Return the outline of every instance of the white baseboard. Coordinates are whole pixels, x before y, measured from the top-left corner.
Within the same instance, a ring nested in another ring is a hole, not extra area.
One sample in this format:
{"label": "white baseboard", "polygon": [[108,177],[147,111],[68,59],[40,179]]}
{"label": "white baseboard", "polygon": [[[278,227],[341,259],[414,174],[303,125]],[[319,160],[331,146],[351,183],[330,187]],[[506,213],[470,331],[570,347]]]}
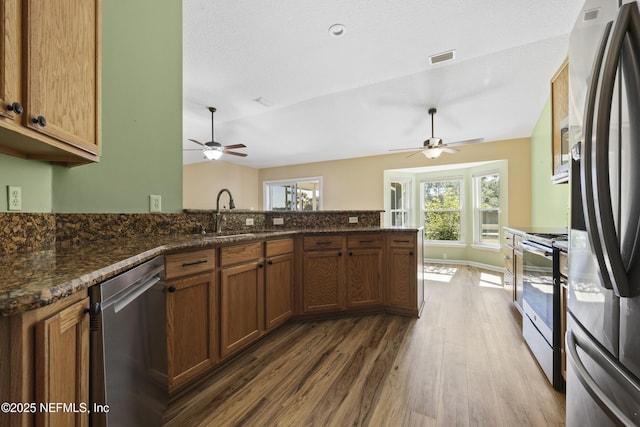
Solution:
{"label": "white baseboard", "polygon": [[504,273],[504,267],[497,267],[493,265],[486,264],[473,261],[464,260],[440,259],[426,259],[425,257],[424,262],[426,264],[447,264],[464,265],[483,269],[493,271],[499,273]]}

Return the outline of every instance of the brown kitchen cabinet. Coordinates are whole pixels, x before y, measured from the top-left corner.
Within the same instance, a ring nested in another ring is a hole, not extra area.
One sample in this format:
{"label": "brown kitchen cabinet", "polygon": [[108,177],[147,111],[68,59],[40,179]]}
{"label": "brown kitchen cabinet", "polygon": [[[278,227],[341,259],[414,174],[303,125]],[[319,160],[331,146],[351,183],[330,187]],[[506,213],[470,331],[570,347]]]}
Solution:
{"label": "brown kitchen cabinet", "polygon": [[568,129],[569,101],[569,65],[568,60],[565,60],[551,80],[552,125],[552,181],[555,183],[564,183],[568,182],[570,153]]}
{"label": "brown kitchen cabinet", "polygon": [[514,233],[505,229],[503,231],[503,254],[504,264],[503,285],[511,300],[515,300],[514,287],[515,272],[514,247]]}
{"label": "brown kitchen cabinet", "polygon": [[383,251],[384,237],[382,233],[374,234],[351,234],[347,236],[347,265],[346,269],[347,275],[346,281],[347,307],[352,308],[379,306],[383,304],[382,280],[383,276]]}
{"label": "brown kitchen cabinet", "polygon": [[165,255],[166,279],[167,345],[168,389],[173,391],[213,367],[219,359],[217,345],[218,330],[217,295],[215,268],[215,249],[203,250]]}
{"label": "brown kitchen cabinet", "polygon": [[387,294],[387,310],[401,314],[419,316],[423,306],[425,297],[424,290],[423,251],[423,230],[416,232],[391,232],[388,237],[387,254],[388,281]]}
{"label": "brown kitchen cabinet", "polygon": [[262,335],[265,329],[264,304],[264,274],[263,241],[244,244],[225,246],[220,249],[220,345],[221,357],[224,358],[252,343]]}
{"label": "brown kitchen cabinet", "polygon": [[58,1],[36,0],[6,0],[0,7],[2,26],[0,94],[0,152],[24,158],[50,161],[67,165],[74,165],[98,161],[100,157],[100,116],[101,0],[70,0]]}
{"label": "brown kitchen cabinet", "polygon": [[271,240],[266,242],[265,247],[266,262],[265,271],[265,329],[269,330],[287,321],[293,315],[293,291],[294,241],[290,238],[285,239]]}
{"label": "brown kitchen cabinet", "polygon": [[59,411],[54,412],[38,411],[36,415],[36,424],[50,426],[89,426],[88,414],[81,411],[82,404],[87,405],[89,401],[89,317],[87,313],[89,306],[89,298],[85,298],[40,322],[36,326],[36,402],[48,403],[53,402],[75,402],[79,411]]}
{"label": "brown kitchen cabinet", "polygon": [[330,312],[345,310],[345,273],[344,250],[344,235],[309,235],[303,237],[302,287],[303,313]]}
{"label": "brown kitchen cabinet", "polygon": [[[41,404],[64,402],[73,404],[80,409],[89,402],[89,316],[86,311],[89,307],[89,299],[86,292],[79,292],[44,307],[6,317],[0,316],[0,402],[28,403]],[[47,413],[39,410],[8,413],[0,412],[0,426],[26,426],[39,425],[62,426],[87,426],[89,422],[87,413],[79,412],[65,412]]]}

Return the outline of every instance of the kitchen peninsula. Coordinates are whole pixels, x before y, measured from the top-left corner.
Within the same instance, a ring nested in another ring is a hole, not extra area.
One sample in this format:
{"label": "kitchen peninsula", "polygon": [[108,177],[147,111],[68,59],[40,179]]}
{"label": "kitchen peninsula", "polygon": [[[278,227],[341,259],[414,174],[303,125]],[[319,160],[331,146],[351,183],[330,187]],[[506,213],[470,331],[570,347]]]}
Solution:
{"label": "kitchen peninsula", "polygon": [[[314,213],[277,214],[284,219],[282,229],[264,225],[272,222],[269,212],[241,211],[228,214],[226,235],[200,234],[199,228],[210,229],[211,212],[190,212],[172,215],[55,215],[54,247],[3,254],[0,258],[3,275],[0,286],[0,367],[11,375],[2,375],[2,401],[67,401],[88,402],[86,387],[89,342],[89,288],[158,256],[165,256],[169,362],[168,384],[172,393],[185,389],[196,380],[286,322],[379,312],[419,316],[424,300],[422,273],[422,233],[417,229],[380,228],[380,211],[338,211]],[[182,289],[209,291],[211,316],[207,327],[189,324],[189,308],[176,309]],[[203,358],[186,364],[174,363],[178,356],[175,352],[197,339],[215,343]],[[57,383],[35,379],[53,377],[59,365],[75,373],[75,382],[63,388]],[[252,216],[259,229],[236,228],[238,223],[247,224],[245,216]],[[212,263],[189,271],[189,265],[201,266],[199,256],[211,254]],[[196,336],[178,336],[168,331],[188,331]],[[81,414],[72,414],[69,424],[80,423]],[[31,424],[34,414],[18,414]],[[105,238],[92,240],[91,228]],[[56,342],[65,342],[64,346],[55,348]],[[129,226],[116,231],[117,224]]]}

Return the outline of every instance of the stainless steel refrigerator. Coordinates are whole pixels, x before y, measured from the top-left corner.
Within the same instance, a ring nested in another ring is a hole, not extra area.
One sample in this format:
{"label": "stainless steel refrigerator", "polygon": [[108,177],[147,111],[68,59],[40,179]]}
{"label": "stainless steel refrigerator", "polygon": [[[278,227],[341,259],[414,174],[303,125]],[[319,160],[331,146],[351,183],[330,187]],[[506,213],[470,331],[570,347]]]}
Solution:
{"label": "stainless steel refrigerator", "polygon": [[567,372],[566,403],[568,426],[640,425],[640,13],[637,2],[610,0],[587,0],[571,34],[569,56],[570,81],[569,136],[571,148],[571,222],[569,258],[569,288],[566,345]]}

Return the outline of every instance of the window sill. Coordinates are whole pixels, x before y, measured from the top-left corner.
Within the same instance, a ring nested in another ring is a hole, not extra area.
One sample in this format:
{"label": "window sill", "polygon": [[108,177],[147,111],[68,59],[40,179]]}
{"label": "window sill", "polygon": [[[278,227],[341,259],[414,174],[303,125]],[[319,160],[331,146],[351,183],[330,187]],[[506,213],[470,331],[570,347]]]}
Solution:
{"label": "window sill", "polygon": [[425,240],[424,243],[427,244],[435,246],[450,247],[458,247],[462,248],[467,246],[468,245],[462,242],[447,241],[429,240]]}
{"label": "window sill", "polygon": [[472,244],[471,247],[473,249],[483,250],[495,252],[500,252],[502,247],[498,246],[490,245]]}

